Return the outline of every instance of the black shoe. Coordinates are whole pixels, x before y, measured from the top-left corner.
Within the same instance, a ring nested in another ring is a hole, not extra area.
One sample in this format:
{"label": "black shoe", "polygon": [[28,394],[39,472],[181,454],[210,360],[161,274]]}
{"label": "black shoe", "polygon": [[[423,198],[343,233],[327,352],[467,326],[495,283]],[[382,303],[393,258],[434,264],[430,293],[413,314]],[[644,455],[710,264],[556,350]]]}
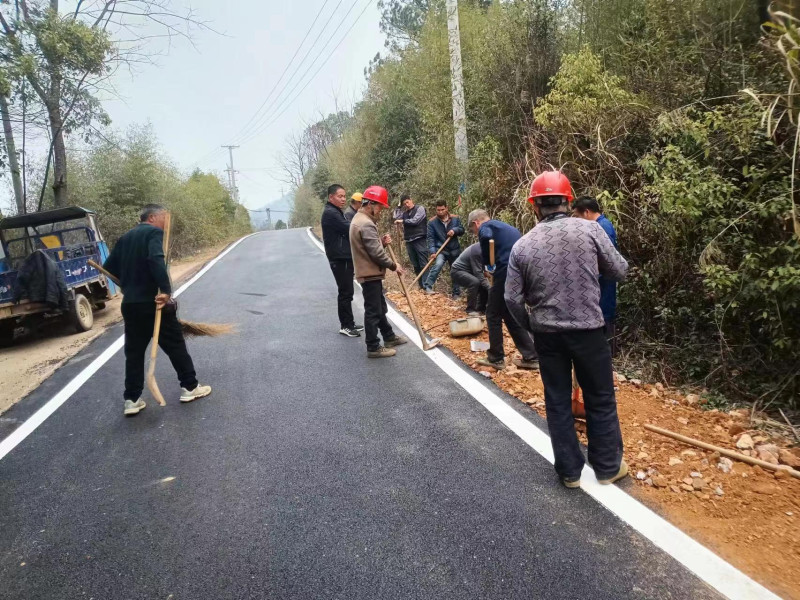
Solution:
{"label": "black shoe", "polygon": [[359,331],[358,330],[344,327],[342,327],[339,331],[339,333],[348,337],[354,338],[355,337],[360,337],[361,335]]}
{"label": "black shoe", "polygon": [[352,327],[353,330],[361,332],[362,331],[364,331],[364,325],[356,324]]}

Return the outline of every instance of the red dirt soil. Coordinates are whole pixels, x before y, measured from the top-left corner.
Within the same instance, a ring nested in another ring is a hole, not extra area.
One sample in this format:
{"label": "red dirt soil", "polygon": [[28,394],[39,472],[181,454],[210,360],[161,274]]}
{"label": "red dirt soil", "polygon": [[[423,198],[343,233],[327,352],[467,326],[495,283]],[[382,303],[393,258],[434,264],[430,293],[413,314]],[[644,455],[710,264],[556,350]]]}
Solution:
{"label": "red dirt soil", "polygon": [[[645,430],[642,425],[650,424],[738,452],[736,441],[743,431],[748,433],[756,445],[771,443],[788,450],[800,459],[800,450],[791,447],[790,440],[751,428],[749,411],[718,412],[691,405],[680,392],[665,387],[619,382],[617,400],[625,447],[625,456],[636,484],[632,492],[635,497],[741,570],[784,598],[800,600],[800,480],[735,461],[729,474],[718,468],[719,456]],[[496,385],[543,416],[545,412],[542,383],[538,372],[520,370],[510,365],[503,372],[495,372],[474,362],[484,354],[470,351],[470,339],[488,341],[488,333],[462,338],[449,337],[449,320],[466,317],[462,302],[453,301],[442,294],[427,296],[414,289],[412,297],[424,329],[474,370],[488,372]],[[387,274],[388,297],[402,311],[411,316],[394,274]],[[506,331],[506,356],[519,356]],[[585,444],[585,424],[577,420],[576,429]]]}

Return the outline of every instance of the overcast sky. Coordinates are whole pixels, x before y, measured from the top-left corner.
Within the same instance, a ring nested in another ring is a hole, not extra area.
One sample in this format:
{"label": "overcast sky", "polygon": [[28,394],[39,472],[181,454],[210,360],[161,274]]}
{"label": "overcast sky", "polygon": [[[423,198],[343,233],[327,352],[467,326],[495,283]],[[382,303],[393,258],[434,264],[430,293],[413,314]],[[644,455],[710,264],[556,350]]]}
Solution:
{"label": "overcast sky", "polygon": [[[384,49],[384,38],[379,29],[379,14],[375,0],[241,0],[232,3],[215,0],[191,0],[191,6],[198,16],[223,35],[195,29],[192,42],[175,40],[167,55],[158,57],[157,67],[142,67],[137,74],[119,73],[115,83],[122,100],[110,99],[103,103],[113,120],[113,128],[124,129],[130,124],[150,121],[166,153],[183,169],[217,170],[223,177],[229,155],[221,144],[240,144],[234,155],[242,204],[250,208],[259,208],[290,190],[280,179],[277,157],[288,135],[339,106],[348,107],[362,95],[365,86],[364,69],[372,58]],[[272,90],[323,5],[325,9],[262,114],[268,117],[248,123]],[[298,72],[295,68],[316,41]],[[315,77],[311,77],[326,59],[330,59]],[[254,135],[255,125],[264,124]],[[272,102],[282,89],[276,105]],[[348,36],[345,32],[356,22]],[[309,80],[309,86],[297,96]]]}

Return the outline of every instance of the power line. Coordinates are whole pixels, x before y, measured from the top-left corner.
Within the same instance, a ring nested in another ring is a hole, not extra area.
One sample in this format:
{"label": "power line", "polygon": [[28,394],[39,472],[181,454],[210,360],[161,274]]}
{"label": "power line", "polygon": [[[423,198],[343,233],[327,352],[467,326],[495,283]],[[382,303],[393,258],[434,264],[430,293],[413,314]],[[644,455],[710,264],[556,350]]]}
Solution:
{"label": "power line", "polygon": [[292,106],[294,102],[305,90],[330,60],[341,45],[369,7],[375,0],[369,0],[356,19],[341,38],[338,44],[328,53],[328,57],[325,60],[306,83],[284,108],[281,112],[274,116],[271,120],[256,127],[256,129],[238,143],[244,144],[250,141],[265,129],[274,123]]}
{"label": "power line", "polygon": [[[234,139],[242,135],[250,124],[255,120],[283,79],[287,71],[288,71],[317,22],[327,4],[331,0],[325,0],[302,40],[296,49],[292,57],[284,69],[279,78],[257,110],[245,124],[240,131],[235,134]],[[308,54],[308,51],[298,66],[297,71],[303,63]],[[333,13],[335,13],[342,1],[340,1],[334,9]],[[318,40],[325,28],[324,26],[317,38]],[[310,47],[309,52],[316,44],[316,42]]]}
{"label": "power line", "polygon": [[[270,104],[270,106],[260,118],[261,124],[272,116],[268,113],[277,105],[282,106],[286,98],[294,92],[305,76],[316,63],[324,53],[328,42],[325,43],[319,52],[312,60],[308,67],[294,85],[285,98],[281,99],[281,97],[293,80],[295,76],[319,41],[323,39],[323,35],[325,31],[330,23],[330,20],[319,33],[314,43],[308,50],[290,78],[287,81],[281,91],[273,100]],[[335,28],[334,31],[338,31],[360,0],[355,0]],[[344,0],[340,0],[330,17],[332,17]],[[240,140],[249,137],[248,131]],[[258,128],[260,124],[258,122],[254,128]]]}
{"label": "power line", "polygon": [[[277,81],[259,107],[241,129],[233,137],[232,142],[236,143],[239,138],[246,134],[246,130],[249,125],[258,118],[261,111],[267,103],[275,90],[281,82],[305,43],[308,37],[319,19],[330,0],[325,0],[296,50]],[[193,166],[216,157],[220,153],[220,149],[216,148],[207,153],[191,164]],[[287,82],[281,90],[276,98],[280,97],[288,84],[302,65],[308,53],[298,65]],[[318,40],[327,27],[327,22],[318,35]],[[332,16],[344,0],[340,0],[331,15]],[[316,46],[316,40],[309,50]]]}

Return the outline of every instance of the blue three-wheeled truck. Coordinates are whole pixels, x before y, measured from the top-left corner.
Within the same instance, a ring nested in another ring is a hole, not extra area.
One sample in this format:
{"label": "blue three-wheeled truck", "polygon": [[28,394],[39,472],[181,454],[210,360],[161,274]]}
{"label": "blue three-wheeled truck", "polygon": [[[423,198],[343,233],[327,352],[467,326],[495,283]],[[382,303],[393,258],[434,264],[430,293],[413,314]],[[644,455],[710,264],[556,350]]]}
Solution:
{"label": "blue three-wheeled truck", "polygon": [[[56,318],[67,319],[79,333],[91,329],[94,321],[93,310],[103,309],[107,301],[117,295],[118,291],[114,284],[87,263],[90,258],[101,265],[108,256],[109,250],[97,226],[94,212],[80,207],[67,207],[52,210],[15,216],[0,220],[0,345],[11,344],[19,328],[34,325],[42,320]],[[62,302],[56,303],[39,298],[30,298],[37,293],[24,285],[39,274],[30,275],[36,269],[49,271],[51,289],[57,282]]]}

